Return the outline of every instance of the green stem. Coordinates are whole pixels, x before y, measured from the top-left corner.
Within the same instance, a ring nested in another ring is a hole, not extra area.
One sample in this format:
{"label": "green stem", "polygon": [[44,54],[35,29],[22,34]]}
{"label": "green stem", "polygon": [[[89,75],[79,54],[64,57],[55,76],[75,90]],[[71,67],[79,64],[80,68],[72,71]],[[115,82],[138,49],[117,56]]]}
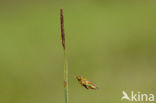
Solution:
{"label": "green stem", "polygon": [[68,64],[67,60],[66,51],[64,49],[64,87],[65,99],[65,103],[68,103]]}

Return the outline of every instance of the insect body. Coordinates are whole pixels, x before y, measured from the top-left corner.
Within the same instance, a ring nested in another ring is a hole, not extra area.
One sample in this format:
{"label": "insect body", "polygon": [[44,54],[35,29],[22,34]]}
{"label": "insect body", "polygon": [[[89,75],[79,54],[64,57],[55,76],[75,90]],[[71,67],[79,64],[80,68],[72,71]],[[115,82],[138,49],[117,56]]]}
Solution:
{"label": "insect body", "polygon": [[98,89],[98,87],[96,85],[89,81],[85,78],[82,77],[82,76],[78,76],[76,77],[80,84],[86,88],[87,89]]}

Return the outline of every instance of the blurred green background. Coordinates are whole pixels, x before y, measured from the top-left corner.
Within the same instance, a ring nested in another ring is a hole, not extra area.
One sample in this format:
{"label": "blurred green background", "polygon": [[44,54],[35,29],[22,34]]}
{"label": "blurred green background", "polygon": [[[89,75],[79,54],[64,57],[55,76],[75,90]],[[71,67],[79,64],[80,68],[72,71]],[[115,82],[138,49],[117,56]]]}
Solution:
{"label": "blurred green background", "polygon": [[[152,93],[156,95],[156,0],[117,0],[119,1],[111,0],[81,0],[77,1],[67,0],[68,1],[54,0],[50,1],[46,0],[35,1],[27,0],[20,1],[10,0],[1,0],[0,3],[0,103],[64,103],[63,74],[63,68],[64,62],[63,49],[61,44],[60,27],[60,8],[64,9],[65,28],[66,38],[66,43],[69,66],[69,103],[121,103],[122,91],[124,90],[128,92],[132,91],[136,92],[140,91],[142,93]],[[97,84],[100,89],[95,91],[93,90],[87,90],[81,86],[74,77],[74,75],[81,75],[93,82]]]}

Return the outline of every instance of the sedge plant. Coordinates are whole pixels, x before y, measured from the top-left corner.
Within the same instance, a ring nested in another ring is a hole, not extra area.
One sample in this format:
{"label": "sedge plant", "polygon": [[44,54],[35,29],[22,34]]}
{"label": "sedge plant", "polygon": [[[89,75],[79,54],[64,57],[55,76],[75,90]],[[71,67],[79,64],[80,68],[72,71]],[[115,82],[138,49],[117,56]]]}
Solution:
{"label": "sedge plant", "polygon": [[[63,13],[63,9],[61,9],[60,12],[61,28],[61,35],[62,43],[64,54],[64,89],[65,103],[69,103],[68,100],[68,68],[67,57],[66,53],[65,38],[64,23]],[[82,86],[86,88],[87,89],[97,90],[98,88],[95,84],[89,81],[85,78],[84,78],[81,76],[76,76],[76,78]]]}
{"label": "sedge plant", "polygon": [[65,37],[64,24],[63,11],[63,9],[60,10],[60,14],[61,28],[61,35],[62,43],[64,54],[64,89],[65,103],[68,103],[68,66],[67,59],[66,50],[65,41]]}

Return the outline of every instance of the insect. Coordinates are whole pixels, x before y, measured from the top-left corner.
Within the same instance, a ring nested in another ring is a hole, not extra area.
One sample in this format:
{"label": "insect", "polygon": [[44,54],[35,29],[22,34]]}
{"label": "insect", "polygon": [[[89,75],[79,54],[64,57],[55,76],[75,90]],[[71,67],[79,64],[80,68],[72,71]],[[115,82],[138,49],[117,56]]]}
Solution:
{"label": "insect", "polygon": [[84,78],[81,76],[76,76],[76,78],[82,86],[83,86],[87,89],[94,89],[95,90],[99,88],[96,86],[96,85],[89,81],[85,78]]}

